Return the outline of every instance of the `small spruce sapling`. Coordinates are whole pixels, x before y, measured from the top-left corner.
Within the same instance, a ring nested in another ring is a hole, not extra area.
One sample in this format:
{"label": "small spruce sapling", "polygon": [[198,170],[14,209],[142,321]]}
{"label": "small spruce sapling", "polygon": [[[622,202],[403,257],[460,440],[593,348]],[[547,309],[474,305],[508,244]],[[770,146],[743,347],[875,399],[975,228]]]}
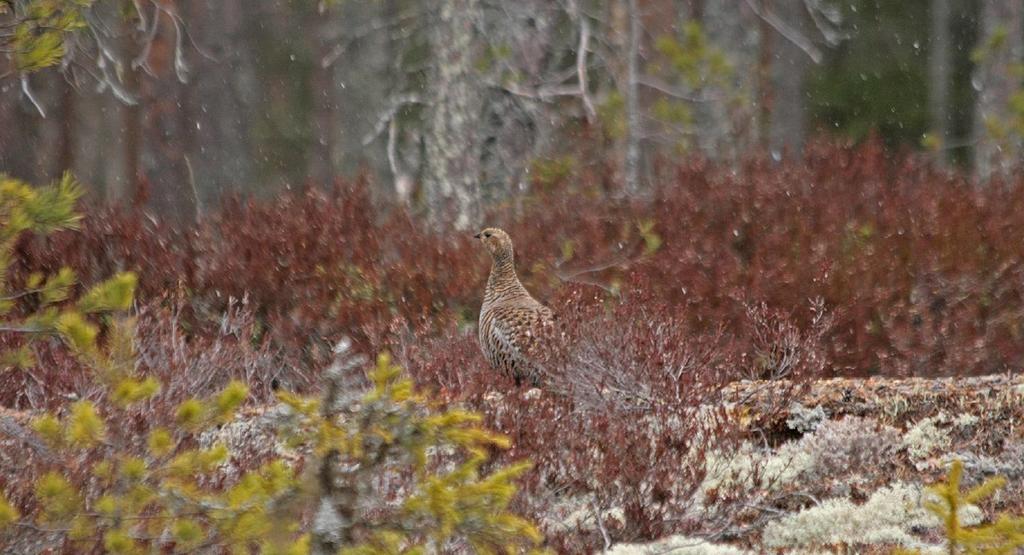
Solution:
{"label": "small spruce sapling", "polygon": [[[1000,476],[989,478],[979,485],[967,491],[961,491],[961,482],[963,474],[963,463],[955,459],[945,481],[931,486],[928,490],[937,498],[925,502],[924,506],[941,521],[946,541],[947,552],[951,555],[964,554],[981,554],[990,555],[1015,553],[1024,546],[1024,518],[1000,513],[994,522],[966,527],[961,521],[960,510],[970,505],[975,505],[991,496],[1006,485],[1006,479]],[[896,550],[901,555],[921,554],[916,550]]]}
{"label": "small spruce sapling", "polygon": [[[480,415],[458,409],[440,409],[414,387],[385,353],[379,356],[370,376],[373,387],[362,397],[346,395],[345,376],[360,365],[360,358],[347,356],[348,342],[342,342],[335,350],[338,358],[325,374],[327,384],[323,398],[318,401],[283,393],[280,397],[299,417],[289,428],[289,443],[310,446],[320,456],[318,501],[312,540],[314,553],[374,554],[382,553],[435,553],[452,544],[470,545],[478,553],[514,553],[535,548],[543,538],[533,525],[507,510],[516,490],[513,480],[530,467],[528,463],[515,464],[482,477],[480,467],[487,460],[486,449],[493,446],[507,449],[509,439],[480,427]],[[381,479],[390,479],[401,494],[381,488]]]}

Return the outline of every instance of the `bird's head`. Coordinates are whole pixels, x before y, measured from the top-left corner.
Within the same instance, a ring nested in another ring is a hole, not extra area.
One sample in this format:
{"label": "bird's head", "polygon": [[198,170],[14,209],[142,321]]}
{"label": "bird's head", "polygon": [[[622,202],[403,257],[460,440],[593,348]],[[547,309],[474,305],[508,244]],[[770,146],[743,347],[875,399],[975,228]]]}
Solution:
{"label": "bird's head", "polygon": [[513,247],[511,239],[505,231],[497,228],[485,228],[473,237],[480,240],[491,256],[494,261],[511,258],[513,251]]}

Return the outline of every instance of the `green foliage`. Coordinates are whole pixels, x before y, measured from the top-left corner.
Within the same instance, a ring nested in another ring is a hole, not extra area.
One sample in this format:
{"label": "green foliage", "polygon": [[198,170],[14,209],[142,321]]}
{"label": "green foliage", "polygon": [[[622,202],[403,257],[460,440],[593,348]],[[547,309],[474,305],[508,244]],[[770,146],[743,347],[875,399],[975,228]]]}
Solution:
{"label": "green foliage", "polygon": [[990,58],[998,52],[1006,48],[1009,34],[1009,30],[1005,24],[999,24],[994,28],[989,36],[980,41],[980,45],[971,52],[970,58],[973,63],[979,64]]}
{"label": "green foliage", "polygon": [[327,457],[340,456],[338,463],[329,469],[343,486],[339,490],[320,493],[333,502],[353,491],[364,492],[365,500],[346,498],[349,508],[384,498],[384,491],[374,491],[373,478],[398,464],[410,464],[414,470],[408,496],[399,503],[377,507],[357,516],[358,526],[373,529],[373,533],[362,538],[352,529],[354,522],[343,525],[342,537],[354,541],[342,553],[417,553],[460,537],[481,553],[512,552],[539,544],[542,538],[534,526],[507,510],[516,490],[513,480],[530,467],[527,463],[516,464],[483,477],[480,468],[487,458],[487,448],[508,448],[508,439],[479,427],[480,415],[457,409],[437,410],[384,354],[380,356],[370,376],[374,387],[360,399],[341,409],[341,413],[355,413],[339,422],[320,404],[285,393],[280,398],[300,416],[300,424],[287,432],[305,438],[301,443],[313,446]]}
{"label": "green foliage", "polygon": [[[986,133],[989,139],[1006,148],[1015,142],[1020,143],[1024,138],[1024,81],[1024,63],[1017,62],[1010,65],[1009,78],[1015,83],[1015,87],[1007,102],[1006,111],[1001,117],[987,116],[983,122]],[[977,48],[971,54],[971,61],[977,64],[982,64],[1008,47],[1007,42],[1009,31],[1005,25],[1000,25],[995,28],[990,36]]]}
{"label": "green foliage", "polygon": [[81,501],[78,490],[65,478],[57,472],[47,472],[36,482],[35,493],[38,500],[43,505],[43,511],[40,517],[41,523],[58,523],[70,519],[80,508]]}
{"label": "green foliage", "polygon": [[[972,526],[965,526],[961,521],[961,510],[970,505],[975,505],[991,497],[1007,484],[1004,477],[993,477],[986,480],[981,484],[967,491],[961,491],[961,482],[963,475],[963,463],[957,459],[952,464],[946,480],[930,487],[929,490],[937,499],[925,501],[924,507],[941,520],[947,544],[947,551],[952,555],[962,553],[973,555],[978,554],[990,555],[1015,553],[1024,546],[1024,517],[1016,517],[1001,513],[994,522]],[[899,552],[907,555],[920,552],[903,550]]]}
{"label": "green foliage", "polygon": [[574,157],[568,155],[551,158],[538,158],[533,161],[530,166],[530,174],[532,183],[544,190],[550,190],[554,188],[565,184],[570,177],[575,173],[578,163]]}
{"label": "green foliage", "polygon": [[[90,288],[74,307],[65,305],[77,283],[73,270],[64,267],[51,276],[35,274],[29,276],[21,290],[12,290],[7,274],[7,267],[16,242],[21,235],[28,232],[45,234],[77,227],[80,217],[73,208],[82,194],[82,188],[69,173],[60,179],[46,187],[35,188],[19,180],[0,175],[0,313],[9,316],[19,299],[36,300],[36,311],[23,317],[0,322],[0,326],[12,332],[34,335],[55,335],[61,337],[76,353],[90,364],[105,370],[102,374],[110,380],[125,378],[134,361],[131,349],[131,326],[116,322],[111,325],[109,343],[116,348],[105,351],[96,345],[101,327],[88,319],[86,315],[99,316],[126,308],[133,298],[137,280],[134,274],[126,271]],[[29,367],[35,362],[27,347],[21,346],[2,353],[6,369]]]}
{"label": "green foliage", "polygon": [[0,174],[0,240],[8,255],[11,247],[10,243],[23,232],[30,231],[45,233],[76,227],[80,218],[74,211],[74,206],[82,194],[83,190],[70,174],[66,173],[61,179],[46,187],[34,188],[25,182]]}
{"label": "green foliage", "polygon": [[223,422],[229,420],[233,417],[235,411],[248,395],[248,388],[242,383],[238,381],[232,381],[217,397],[214,404],[211,407],[214,417]]}
{"label": "green foliage", "polygon": [[[696,98],[709,91],[713,91],[726,103],[735,102],[741,99],[742,92],[736,84],[736,69],[726,54],[726,50],[720,48],[711,41],[698,21],[690,20],[685,23],[679,35],[662,35],[655,40],[655,48],[660,57],[651,65],[652,71],[663,78],[668,86],[676,89],[683,95],[691,94]],[[676,95],[672,97],[661,97],[652,106],[651,113],[659,121],[682,136],[675,146],[682,151],[689,147],[688,137],[695,131],[694,111],[689,100],[684,96]]]}
{"label": "green foliage", "polygon": [[936,152],[942,149],[944,145],[942,139],[938,134],[929,132],[923,135],[921,141],[921,146],[925,149],[932,152]]}
{"label": "green foliage", "polygon": [[597,110],[598,119],[606,136],[611,139],[616,139],[624,137],[626,133],[625,100],[622,94],[617,91],[612,91],[606,97],[602,103],[598,105]]}
{"label": "green foliage", "polygon": [[118,382],[111,393],[112,400],[121,407],[125,408],[139,401],[151,398],[159,392],[160,388],[159,382],[153,378],[149,377],[142,380],[138,380],[130,378],[126,378]]}
{"label": "green foliage", "polygon": [[90,448],[103,440],[106,434],[104,420],[97,414],[94,404],[88,401],[78,401],[72,405],[72,414],[67,426],[67,440],[72,446]]}
{"label": "green foliage", "polygon": [[663,243],[661,237],[655,230],[655,221],[650,219],[645,219],[637,222],[637,228],[644,242],[644,255],[651,255],[656,253]]}
{"label": "green foliage", "polygon": [[0,529],[1,529],[17,521],[20,517],[19,513],[5,496],[0,491]]}
{"label": "green foliage", "polygon": [[57,447],[63,444],[63,427],[59,419],[51,414],[44,414],[32,420],[32,429],[39,435],[52,447]]}
{"label": "green foliage", "polygon": [[652,107],[652,114],[660,120],[683,125],[690,125],[694,123],[694,116],[693,111],[687,104],[670,100],[666,98],[658,98]]}
{"label": "green foliage", "polygon": [[670,69],[678,76],[680,80],[692,90],[698,90],[708,87],[727,88],[735,72],[733,65],[729,62],[723,50],[714,46],[708,39],[699,22],[692,20],[684,23],[680,37],[665,35],[658,38],[655,44],[657,51],[667,58]]}
{"label": "green foliage", "polygon": [[136,275],[129,273],[122,273],[94,287],[82,297],[78,301],[77,305],[79,310],[84,313],[92,313],[128,309],[132,303],[137,282]]}
{"label": "green foliage", "polygon": [[84,319],[80,313],[69,311],[60,315],[55,324],[55,330],[63,336],[71,348],[81,354],[93,354],[96,347],[96,339],[99,333],[99,327]]}
{"label": "green foliage", "polygon": [[0,6],[0,16],[13,16],[9,23],[13,29],[12,33],[3,35],[0,39],[0,47],[12,53],[15,70],[22,73],[29,73],[53,66],[59,63],[67,53],[67,42],[69,35],[86,27],[85,13],[92,4],[94,0],[22,0],[9,3],[5,6]]}
{"label": "green foliage", "polygon": [[176,419],[179,425],[187,429],[194,430],[200,423],[203,411],[203,406],[201,402],[195,399],[188,399],[179,406],[176,415]]}
{"label": "green foliage", "polygon": [[[923,147],[955,149],[953,145],[938,145],[936,137],[925,137],[931,124],[928,112],[929,77],[927,71],[928,50],[935,42],[929,37],[928,26],[918,24],[929,16],[929,4],[910,2],[877,2],[873,0],[853,0],[833,4],[846,27],[855,31],[853,38],[829,50],[823,62],[810,68],[806,88],[809,114],[814,121],[813,127],[862,141],[876,131],[888,145],[920,145],[924,136]],[[971,108],[975,100],[970,80],[974,65],[966,54],[976,41],[971,25],[955,25],[950,30],[949,132],[951,137],[963,137],[971,133]],[[978,8],[974,3],[953,3],[953,20],[967,21],[975,19]],[[957,157],[966,154],[967,148],[956,147]]]}
{"label": "green foliage", "polygon": [[[82,456],[86,450],[109,446],[108,457],[91,462],[91,474],[102,486],[91,494],[58,472],[47,473],[37,482],[36,495],[43,508],[38,525],[70,529],[69,538],[83,543],[83,548],[97,539],[106,551],[124,553],[140,551],[148,545],[146,538],[173,537],[180,551],[213,539],[216,544],[256,546],[268,539],[266,533],[272,520],[271,504],[282,496],[296,491],[298,484],[293,469],[276,460],[250,472],[242,474],[236,484],[226,488],[206,486],[209,480],[230,457],[227,447],[219,443],[207,448],[182,449],[179,439],[189,435],[189,430],[175,430],[155,426],[149,431],[145,458],[132,454],[136,440],[133,435],[111,434],[114,414],[101,416],[92,402],[80,401],[72,405],[70,415],[64,422],[49,414],[36,418],[32,427],[55,449],[70,460],[90,460]],[[208,400],[189,400],[185,406],[194,407],[196,431],[212,428],[219,422],[230,418],[248,393],[244,386],[234,382]],[[140,388],[153,391],[150,378],[138,382]]]}
{"label": "green foliage", "polygon": [[164,428],[158,428],[151,431],[148,438],[147,443],[148,450],[151,455],[155,457],[162,457],[168,454],[174,446],[173,438],[170,432]]}

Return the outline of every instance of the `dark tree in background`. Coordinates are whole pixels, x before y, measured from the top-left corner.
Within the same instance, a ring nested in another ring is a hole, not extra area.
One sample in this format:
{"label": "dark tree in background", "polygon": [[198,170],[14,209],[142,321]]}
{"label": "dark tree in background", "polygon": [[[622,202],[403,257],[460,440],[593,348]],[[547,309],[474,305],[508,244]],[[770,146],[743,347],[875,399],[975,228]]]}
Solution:
{"label": "dark tree in background", "polygon": [[[485,206],[519,199],[540,175],[604,166],[625,194],[642,194],[662,160],[697,154],[729,162],[763,149],[775,156],[798,155],[809,137],[836,135],[856,140],[878,133],[890,147],[932,149],[936,161],[986,176],[1019,159],[1024,116],[1021,82],[1023,24],[1020,3],[989,0],[910,2],[803,0],[581,0],[502,2],[496,0],[266,1],[248,3],[235,0],[50,2],[82,23],[67,30],[38,19],[37,0],[0,2],[0,171],[42,182],[70,168],[101,198],[145,198],[159,217],[188,222],[227,192],[261,193],[365,172],[374,179],[376,198],[397,198],[445,225],[474,226]],[[36,55],[44,43],[33,36],[56,37],[58,51]]]}
{"label": "dark tree in background", "polygon": [[974,139],[976,143],[975,164],[977,173],[984,177],[998,170],[1007,170],[1008,166],[1019,161],[1022,146],[1019,122],[1015,122],[1009,112],[1016,96],[1018,117],[1024,109],[1024,98],[1020,98],[1021,82],[1024,70],[1024,6],[1019,2],[1007,2],[999,0],[982,0],[980,19],[980,44],[974,53],[976,64],[975,73],[972,78],[978,92],[977,111],[974,121]]}
{"label": "dark tree in background", "polygon": [[475,66],[477,35],[480,24],[481,14],[478,0],[441,0],[436,20],[430,30],[430,43],[434,68],[428,81],[430,115],[426,123],[426,152],[424,184],[427,194],[427,205],[433,219],[440,222],[453,222],[457,228],[466,229],[477,224],[480,203],[479,164],[481,151],[479,118],[482,112],[483,92]]}
{"label": "dark tree in background", "polygon": [[929,72],[928,97],[929,101],[930,131],[939,150],[936,159],[940,164],[945,165],[948,159],[948,144],[950,137],[950,80],[952,68],[950,25],[951,17],[951,4],[949,0],[934,0],[930,3]]}

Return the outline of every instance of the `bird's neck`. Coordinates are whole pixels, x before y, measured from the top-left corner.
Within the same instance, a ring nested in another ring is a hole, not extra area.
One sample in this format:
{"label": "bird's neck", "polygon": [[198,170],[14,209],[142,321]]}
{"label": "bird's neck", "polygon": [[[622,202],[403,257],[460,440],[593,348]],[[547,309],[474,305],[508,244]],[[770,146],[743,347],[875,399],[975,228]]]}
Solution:
{"label": "bird's neck", "polygon": [[528,294],[518,278],[515,269],[512,254],[497,256],[493,259],[484,300],[484,304],[500,300]]}

